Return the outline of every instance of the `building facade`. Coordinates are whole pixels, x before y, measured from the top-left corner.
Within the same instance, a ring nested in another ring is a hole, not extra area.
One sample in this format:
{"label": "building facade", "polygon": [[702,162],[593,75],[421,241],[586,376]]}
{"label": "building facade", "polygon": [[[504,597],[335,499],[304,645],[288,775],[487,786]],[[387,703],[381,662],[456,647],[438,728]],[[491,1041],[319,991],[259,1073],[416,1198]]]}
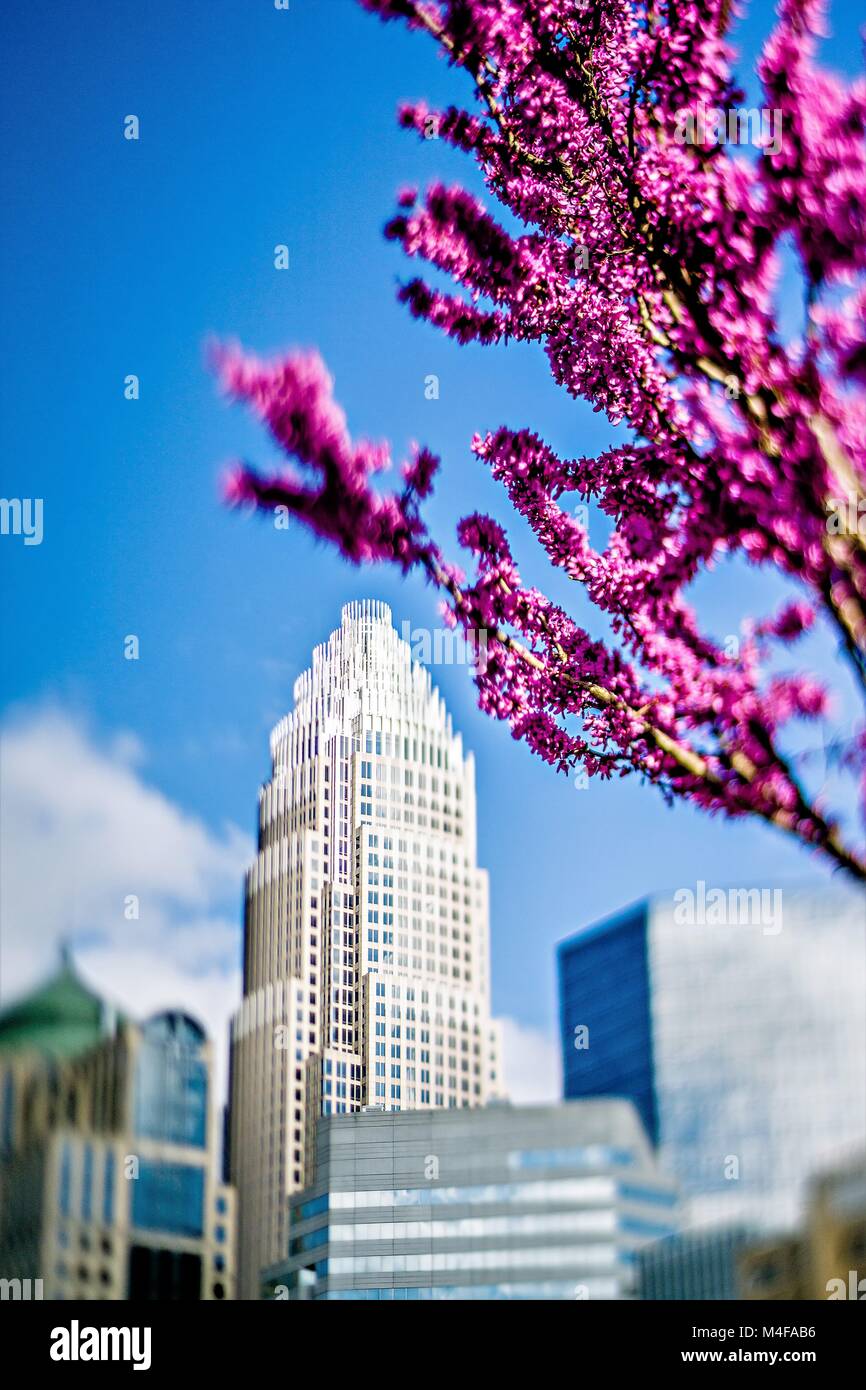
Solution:
{"label": "building facade", "polygon": [[766,1301],[798,1299],[841,1301],[866,1301],[866,1155],[862,1155],[840,1168],[819,1174],[811,1184],[805,1219],[799,1232],[785,1237],[755,1242],[742,1252],[738,1264],[738,1295],[744,1299]]}
{"label": "building facade", "polygon": [[51,1299],[204,1300],[234,1298],[234,1192],[219,1179],[218,1106],[214,1103],[212,1047],[199,1025],[185,1014],[164,1011],[141,1025],[115,1015],[80,982],[67,961],[58,977],[0,1017],[0,1290],[4,1297],[35,1296]]}
{"label": "building facade", "polygon": [[700,884],[667,898],[654,899],[577,933],[559,947],[560,1019],[565,1096],[572,1098],[599,1095],[624,1096],[635,1103],[666,1170],[675,1176],[689,1203],[690,1223],[740,1222],[761,1230],[790,1229],[802,1215],[808,1179],[818,1170],[837,1163],[866,1143],[866,915],[858,898],[834,884],[818,891],[792,890],[714,890]]}
{"label": "building facade", "polygon": [[319,1120],[314,1184],[291,1200],[289,1253],[265,1274],[265,1296],[277,1299],[376,1300],[524,1299],[545,1300],[619,1299],[633,1296],[636,1254],[646,1242],[663,1238],[677,1228],[677,1196],[672,1183],[660,1177],[634,1106],[622,1101],[591,1101],[547,1106],[492,1105],[485,1109],[400,1112],[371,1111]]}
{"label": "building facade", "polygon": [[430,678],[395,631],[387,605],[367,600],[344,606],[340,628],[313,653],[312,666],[294,684],[294,707],[271,735],[272,776],[260,791],[258,852],[246,882],[243,999],[231,1031],[230,1170],[239,1198],[239,1251],[242,1298],[259,1296],[261,1270],[285,1254],[289,1196],[309,1183],[317,1117],[354,1112],[369,1104],[396,1111],[481,1106],[500,1091],[497,1030],[490,1017],[488,894],[486,873],[477,867],[474,767]]}
{"label": "building facade", "polygon": [[638,1254],[637,1294],[643,1301],[728,1301],[740,1298],[739,1260],[755,1239],[754,1233],[741,1226],[721,1226],[708,1230],[684,1231],[645,1246]]}

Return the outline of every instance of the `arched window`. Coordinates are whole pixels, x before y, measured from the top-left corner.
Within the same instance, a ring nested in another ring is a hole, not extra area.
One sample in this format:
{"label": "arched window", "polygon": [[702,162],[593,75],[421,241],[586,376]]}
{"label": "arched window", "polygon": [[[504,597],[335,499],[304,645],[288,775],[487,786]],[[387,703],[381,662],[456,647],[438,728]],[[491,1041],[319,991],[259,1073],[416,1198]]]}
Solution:
{"label": "arched window", "polygon": [[136,1073],[135,1100],[135,1130],[140,1137],[205,1148],[207,1135],[208,1081],[207,1065],[202,1055],[206,1037],[199,1025],[187,1015],[177,1012],[166,1012],[154,1016],[143,1026]]}

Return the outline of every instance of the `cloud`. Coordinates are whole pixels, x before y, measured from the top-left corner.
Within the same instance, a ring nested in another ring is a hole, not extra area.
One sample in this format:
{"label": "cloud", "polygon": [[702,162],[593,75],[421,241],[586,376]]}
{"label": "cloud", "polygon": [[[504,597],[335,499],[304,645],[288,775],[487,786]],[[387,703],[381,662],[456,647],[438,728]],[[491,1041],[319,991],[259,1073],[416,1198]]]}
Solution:
{"label": "cloud", "polygon": [[523,1024],[512,1018],[503,1018],[501,1022],[503,1049],[503,1067],[505,1086],[509,1099],[516,1104],[549,1102],[561,1099],[561,1071],[559,1047],[556,1041],[542,1031]]}
{"label": "cloud", "polygon": [[[70,939],[82,977],[133,1016],[142,1017],[160,1007],[181,1006],[198,1016],[215,1042],[223,1075],[227,1017],[240,995],[240,904],[243,873],[254,852],[250,838],[231,824],[217,833],[146,782],[142,769],[147,755],[134,735],[123,733],[101,744],[83,722],[58,707],[25,707],[6,721],[2,733],[0,921],[2,925],[2,988],[4,999],[30,987],[56,965],[60,940]],[[138,899],[138,920],[127,917],[131,896]]]}

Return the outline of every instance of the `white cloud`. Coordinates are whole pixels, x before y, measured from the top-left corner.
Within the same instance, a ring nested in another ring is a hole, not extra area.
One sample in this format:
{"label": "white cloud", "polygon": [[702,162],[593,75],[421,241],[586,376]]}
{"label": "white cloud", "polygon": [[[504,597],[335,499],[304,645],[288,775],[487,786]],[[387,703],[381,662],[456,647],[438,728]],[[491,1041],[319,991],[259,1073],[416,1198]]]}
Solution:
{"label": "white cloud", "polygon": [[503,1018],[501,1022],[503,1049],[503,1066],[505,1089],[510,1100],[516,1104],[553,1102],[561,1099],[561,1071],[559,1047],[556,1041],[544,1032],[523,1024],[512,1018]]}
{"label": "white cloud", "polygon": [[[82,977],[133,1016],[142,1017],[160,1007],[182,1006],[200,1018],[215,1043],[223,1076],[227,1017],[239,999],[240,911],[242,876],[254,850],[250,838],[230,824],[217,833],[147,783],[141,770],[145,755],[137,739],[126,732],[101,745],[83,723],[57,707],[24,708],[5,723],[2,740],[0,907],[3,997],[29,988],[56,965],[60,940],[70,939]],[[139,920],[126,920],[125,903],[131,894],[139,899]]]}

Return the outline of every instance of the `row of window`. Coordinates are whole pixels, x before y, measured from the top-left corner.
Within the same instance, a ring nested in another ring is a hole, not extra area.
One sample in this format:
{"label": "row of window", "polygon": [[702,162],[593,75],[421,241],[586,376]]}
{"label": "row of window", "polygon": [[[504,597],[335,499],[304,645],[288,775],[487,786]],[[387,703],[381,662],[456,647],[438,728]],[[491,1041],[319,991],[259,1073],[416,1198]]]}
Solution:
{"label": "row of window", "polygon": [[368,755],[394,757],[440,769],[449,770],[449,757],[447,748],[443,753],[443,749],[427,743],[425,740],[376,731],[364,734],[364,752]]}
{"label": "row of window", "polygon": [[[449,1020],[449,1027],[456,1028],[454,1017],[457,1012],[470,1013],[477,1018],[480,1012],[478,1000],[471,1000],[464,996],[456,1001],[454,995],[445,996],[437,990],[433,1001],[437,1010],[447,1007],[452,1016]],[[416,986],[400,981],[390,983],[390,997],[398,1001],[405,997],[407,1002],[416,1002],[416,995],[420,993],[420,1003],[426,1006],[431,1004],[431,991],[425,987],[418,991]],[[384,998],[388,996],[389,986],[385,981],[375,981],[375,992],[376,998]],[[422,1022],[429,1021],[422,1012]],[[436,1022],[441,1023],[442,1019],[437,1015]]]}
{"label": "row of window", "polygon": [[[140,1229],[159,1230],[192,1237],[201,1237],[204,1229],[204,1169],[193,1165],[138,1159],[136,1172],[129,1175],[132,1186],[132,1224]],[[108,1148],[100,1155],[89,1142],[65,1140],[61,1150],[58,1185],[58,1208],[63,1219],[75,1218],[87,1224],[95,1220],[106,1226],[113,1224],[116,1177],[116,1159],[113,1149]],[[75,1194],[73,1178],[74,1150],[81,1146],[80,1181]],[[215,1228],[215,1239],[222,1244],[226,1239],[226,1227],[220,1222]],[[226,1199],[220,1195],[215,1204],[218,1216],[226,1214]]]}
{"label": "row of window", "polygon": [[[392,765],[390,769],[390,781],[392,785],[399,785],[401,780],[406,787],[416,786],[423,791],[427,791],[427,774],[410,768],[405,768],[401,779],[400,769]],[[375,764],[371,761],[362,759],[360,763],[360,776],[363,782],[371,783],[374,777],[374,766],[376,781],[388,781],[388,766],[381,763]],[[452,795],[452,784],[443,778],[440,788],[440,779],[435,775],[430,776],[430,791],[438,796],[440,789],[446,798]],[[462,799],[462,785],[457,781],[453,788],[455,799]],[[325,780],[329,781],[329,770],[325,767]],[[367,794],[372,796],[372,791],[367,788]],[[365,787],[362,785],[362,796]]]}
{"label": "row of window", "polygon": [[355,1276],[360,1274],[445,1272],[461,1270],[528,1269],[533,1268],[546,1269],[573,1268],[576,1272],[585,1269],[615,1268],[618,1254],[616,1244],[586,1244],[561,1248],[556,1247],[537,1249],[422,1253],[331,1257],[327,1263],[330,1276]]}
{"label": "row of window", "polygon": [[[74,1215],[82,1221],[88,1223],[96,1219],[97,1202],[101,1224],[111,1225],[114,1218],[116,1167],[115,1155],[112,1149],[104,1149],[97,1173],[97,1158],[92,1143],[85,1141],[65,1140],[61,1149],[58,1182],[58,1208],[64,1219]],[[73,1167],[76,1152],[81,1155],[80,1180],[75,1191]]]}
{"label": "row of window", "polygon": [[440,1187],[426,1187],[361,1191],[334,1191],[329,1194],[330,1205],[335,1209],[350,1210],[447,1204],[564,1202],[589,1203],[615,1202],[617,1185],[613,1178],[603,1175],[583,1178],[542,1180],[519,1183]]}
{"label": "row of window", "polygon": [[[463,826],[446,819],[440,823],[438,816],[430,816],[429,829],[434,832],[441,831],[446,834],[454,833],[459,839],[463,834]],[[419,810],[416,820],[415,812],[406,806],[402,813],[402,820],[408,825],[416,823],[422,829],[427,827],[428,819],[426,812]],[[359,816],[372,819],[374,814],[373,803],[361,801]],[[376,803],[375,814],[377,819],[386,819],[386,805]],[[398,805],[392,811],[391,819],[397,821],[401,819],[400,809]],[[312,806],[311,819],[315,814],[315,805]],[[403,801],[410,798],[412,794],[406,793]],[[455,813],[456,818],[460,816],[459,807]],[[328,817],[328,807],[325,806],[325,817]]]}
{"label": "row of window", "polygon": [[[417,1098],[416,1103],[419,1108],[445,1108],[452,1109],[469,1107],[470,1103],[470,1087],[465,1081],[461,1087],[462,1096],[458,1097],[456,1093],[456,1087],[453,1077],[449,1083],[452,1093],[446,1096],[444,1092],[434,1092],[422,1085],[417,1090]],[[385,1104],[390,1098],[385,1083],[379,1081],[374,1083],[374,1097],[376,1104],[387,1110],[402,1110],[401,1085],[391,1085],[390,1100],[393,1104]],[[481,1100],[481,1086],[476,1082],[471,1089],[476,1106]],[[407,1098],[411,1103],[415,1084],[407,1082]]]}
{"label": "row of window", "polygon": [[593,1235],[613,1235],[618,1228],[616,1212],[611,1208],[571,1212],[538,1213],[411,1221],[365,1222],[338,1224],[321,1227],[298,1240],[298,1250],[304,1250],[312,1245],[347,1242],[491,1238],[495,1237],[573,1234]]}
{"label": "row of window", "polygon": [[[394,837],[387,835],[381,836],[376,832],[367,834],[368,850],[377,851],[381,848],[385,854],[384,868],[393,868],[393,858],[389,863],[387,855],[394,853]],[[421,842],[413,842],[411,852],[414,860],[421,859],[423,847],[427,860],[436,858],[435,846]],[[469,867],[466,857],[453,850],[450,853],[450,862],[455,866],[463,865]],[[404,856],[409,854],[408,842],[404,839],[398,839],[397,852]],[[449,863],[449,851],[440,847],[438,857],[441,864]],[[374,867],[379,867],[379,859],[372,854],[368,854],[368,862]],[[405,867],[401,862],[400,868]]]}
{"label": "row of window", "polygon": [[526,1150],[514,1151],[508,1154],[508,1166],[513,1169],[534,1168],[550,1168],[559,1166],[584,1167],[629,1166],[636,1161],[635,1152],[629,1149],[600,1144],[545,1150]]}
{"label": "row of window", "polygon": [[477,1284],[410,1287],[392,1287],[328,1291],[325,1296],[329,1301],[399,1301],[532,1300],[549,1301],[574,1300],[578,1295],[590,1299],[616,1299],[622,1290],[618,1280],[590,1278],[582,1281],[578,1291],[573,1281],[542,1281],[518,1283]]}

